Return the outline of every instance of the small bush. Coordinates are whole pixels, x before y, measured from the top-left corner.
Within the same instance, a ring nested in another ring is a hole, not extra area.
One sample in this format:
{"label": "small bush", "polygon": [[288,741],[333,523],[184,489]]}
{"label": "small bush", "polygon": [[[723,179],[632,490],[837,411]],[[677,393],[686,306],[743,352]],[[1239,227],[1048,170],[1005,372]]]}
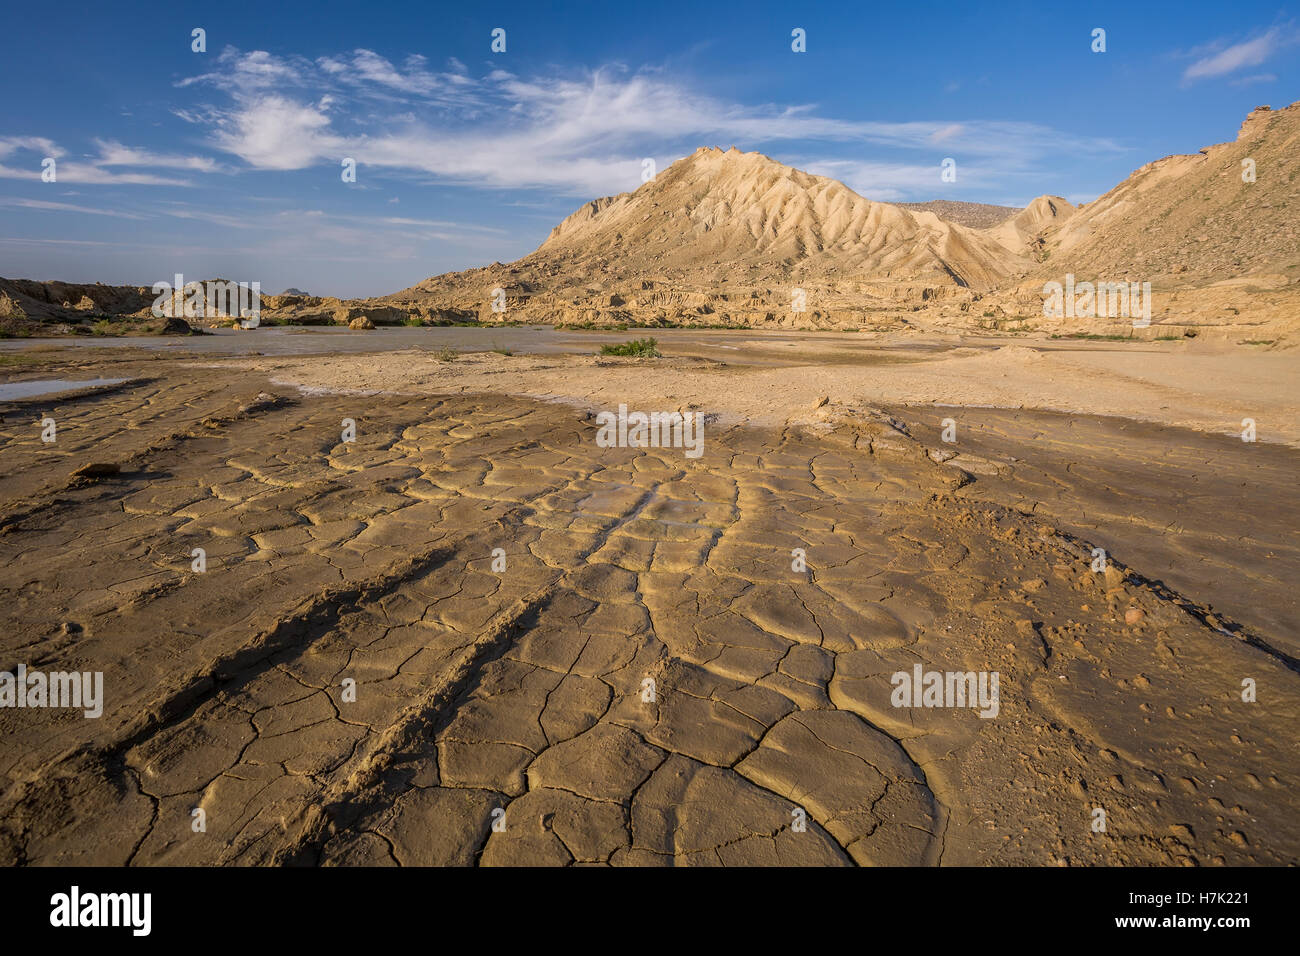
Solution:
{"label": "small bush", "polygon": [[602,345],[600,354],[614,356],[648,358],[659,357],[656,340],[652,337],[643,339],[635,339],[625,343]]}
{"label": "small bush", "polygon": [[1093,341],[1142,341],[1136,338],[1131,334],[1126,335],[1110,334],[1082,333],[1069,333],[1067,334],[1052,334],[1049,338],[1056,339],[1069,339]]}
{"label": "small bush", "polygon": [[447,348],[443,348],[433,353],[435,357],[439,362],[450,362],[454,361],[459,357],[459,353],[455,349]]}

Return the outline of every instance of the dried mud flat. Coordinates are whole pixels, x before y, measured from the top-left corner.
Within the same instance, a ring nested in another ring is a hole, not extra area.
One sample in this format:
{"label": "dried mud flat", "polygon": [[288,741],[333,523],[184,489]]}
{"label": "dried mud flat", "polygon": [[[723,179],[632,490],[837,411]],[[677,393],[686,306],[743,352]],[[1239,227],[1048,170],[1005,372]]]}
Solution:
{"label": "dried mud flat", "polygon": [[[79,376],[130,377],[122,385],[6,404],[0,430],[0,668],[103,671],[106,702],[98,720],[67,710],[1,709],[0,857],[8,864],[1289,864],[1300,858],[1295,729],[1299,713],[1295,448],[1243,444],[1169,428],[1071,416],[1069,438],[1043,414],[966,409],[956,458],[936,438],[945,409],[830,406],[809,420],[777,427],[713,424],[698,460],[677,449],[598,448],[592,418],[572,406],[505,395],[305,395],[255,369],[157,360],[82,365]],[[927,670],[999,673],[999,713],[985,720],[972,708],[892,707],[891,674]],[[56,419],[58,442],[41,443],[39,420]],[[1091,570],[1094,545],[1111,554],[1105,573]],[[73,475],[91,462],[117,465],[100,476]],[[191,572],[192,548],[206,549],[207,572]],[[341,442],[342,419],[356,420],[356,441]],[[1258,701],[1242,701],[1244,678],[1258,683]],[[808,571],[792,570],[792,550],[806,551]]]}

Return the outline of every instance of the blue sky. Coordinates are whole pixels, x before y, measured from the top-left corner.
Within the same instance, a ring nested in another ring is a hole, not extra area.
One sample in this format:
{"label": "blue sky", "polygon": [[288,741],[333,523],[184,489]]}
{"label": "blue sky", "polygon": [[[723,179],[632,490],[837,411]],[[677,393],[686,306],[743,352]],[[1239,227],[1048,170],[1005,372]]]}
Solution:
{"label": "blue sky", "polygon": [[[590,198],[637,188],[646,157],[660,169],[704,144],[758,151],[805,170],[841,179],[866,197],[890,202],[945,198],[1021,206],[1043,192],[1087,202],[1154,158],[1232,139],[1244,115],[1255,105],[1285,106],[1300,97],[1300,17],[1283,5],[1249,2],[1059,5],[1046,2],[888,4],[700,3],[231,3],[10,4],[0,71],[0,276],[149,285],[175,274],[261,282],[265,293],[295,286],[320,295],[361,296],[393,292],[433,274],[517,258],[536,248],[557,221]],[[941,182],[939,165],[949,156],[957,162],[957,182]],[[343,158],[357,161],[356,183],[341,179]],[[192,51],[192,29],[206,30],[206,53]],[[806,30],[806,53],[791,51],[794,28]],[[491,52],[493,29],[505,29],[505,53]],[[54,158],[56,181],[41,181],[42,159]],[[1093,29],[1105,29],[1106,52],[1093,53]]]}

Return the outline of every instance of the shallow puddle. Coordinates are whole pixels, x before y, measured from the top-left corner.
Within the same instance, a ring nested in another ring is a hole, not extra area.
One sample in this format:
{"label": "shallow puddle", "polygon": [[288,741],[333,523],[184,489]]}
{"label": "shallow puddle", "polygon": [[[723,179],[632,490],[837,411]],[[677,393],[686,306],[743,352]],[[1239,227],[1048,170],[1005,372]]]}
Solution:
{"label": "shallow puddle", "polygon": [[0,401],[26,398],[62,392],[120,384],[128,380],[124,378],[98,378],[78,381],[61,379],[26,381],[0,384]]}

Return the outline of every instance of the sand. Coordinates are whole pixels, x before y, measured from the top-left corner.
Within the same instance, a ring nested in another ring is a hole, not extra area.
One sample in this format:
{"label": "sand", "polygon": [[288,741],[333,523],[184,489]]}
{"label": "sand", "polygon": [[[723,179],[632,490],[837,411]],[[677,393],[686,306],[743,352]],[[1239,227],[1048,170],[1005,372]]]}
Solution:
{"label": "sand", "polygon": [[[254,360],[238,366],[267,371],[275,381],[299,386],[418,393],[490,391],[563,401],[595,409],[623,403],[653,407],[691,405],[721,416],[724,422],[779,426],[805,416],[821,396],[839,405],[900,403],[1027,408],[1123,417],[1240,437],[1245,417],[1254,420],[1258,441],[1300,445],[1300,361],[1295,352],[1163,343],[1050,342],[967,345],[957,338],[880,336],[869,344],[884,351],[866,353],[837,339],[749,336],[733,333],[736,353],[731,363],[716,361],[726,347],[679,347],[660,336],[666,356],[708,359],[631,365],[627,361],[591,356],[506,356],[481,351],[452,362],[430,362],[428,352],[414,350],[357,361],[343,357],[294,361]],[[756,362],[781,362],[778,368],[755,366]]]}

